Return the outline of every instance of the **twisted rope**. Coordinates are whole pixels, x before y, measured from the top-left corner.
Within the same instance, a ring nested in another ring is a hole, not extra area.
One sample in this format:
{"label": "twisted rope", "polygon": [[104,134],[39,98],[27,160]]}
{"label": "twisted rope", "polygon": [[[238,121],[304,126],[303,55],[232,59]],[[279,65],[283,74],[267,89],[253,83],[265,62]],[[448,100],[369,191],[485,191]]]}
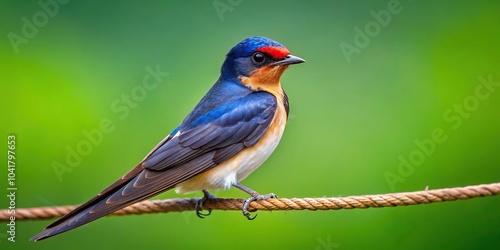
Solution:
{"label": "twisted rope", "polygon": [[[333,210],[363,208],[375,208],[403,206],[425,204],[440,202],[471,199],[478,197],[492,196],[500,194],[500,183],[492,183],[472,186],[419,191],[376,195],[351,196],[336,198],[290,198],[270,199],[251,202],[248,211],[267,210]],[[111,214],[112,215],[123,215],[153,213],[180,212],[184,211],[195,210],[197,198],[182,199],[176,198],[177,199],[155,200],[148,200],[134,204]],[[15,210],[15,214],[16,220],[39,220],[60,217],[77,207],[75,204],[71,206],[39,207],[35,208],[21,208]],[[208,200],[203,205],[204,210],[241,210],[244,199],[218,199]],[[8,221],[12,214],[8,214],[8,210],[0,210],[0,221]]]}

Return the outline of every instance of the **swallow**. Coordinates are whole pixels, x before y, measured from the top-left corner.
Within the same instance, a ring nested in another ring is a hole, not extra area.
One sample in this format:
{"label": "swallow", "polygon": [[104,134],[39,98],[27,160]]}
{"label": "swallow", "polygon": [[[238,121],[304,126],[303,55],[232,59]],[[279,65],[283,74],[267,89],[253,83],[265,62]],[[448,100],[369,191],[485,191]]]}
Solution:
{"label": "swallow", "polygon": [[283,134],[289,113],[289,105],[288,98],[280,83],[280,78],[289,65],[306,62],[293,54],[280,43],[264,37],[250,37],[240,42],[228,52],[221,68],[220,77],[178,127],[153,148],[138,165],[94,197],[49,225],[41,232],[30,239],[39,241],[81,226],[118,210],[174,188],[177,193],[189,193],[202,190],[204,195],[196,205],[196,214],[202,218],[201,209],[203,202],[214,197],[207,190],[225,190],[235,187],[251,195],[245,201],[241,212],[249,219],[253,219],[247,209],[249,202],[276,197],[274,194],[263,195],[239,183],[255,170],[270,156],[277,146]]}

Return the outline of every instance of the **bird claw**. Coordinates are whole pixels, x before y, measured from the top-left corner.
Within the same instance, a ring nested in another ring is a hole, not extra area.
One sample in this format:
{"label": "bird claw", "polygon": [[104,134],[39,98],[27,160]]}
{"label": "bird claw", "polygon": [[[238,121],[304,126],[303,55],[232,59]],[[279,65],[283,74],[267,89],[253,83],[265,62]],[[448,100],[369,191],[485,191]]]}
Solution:
{"label": "bird claw", "polygon": [[252,217],[249,212],[248,209],[249,204],[253,201],[257,201],[264,200],[272,198],[277,198],[277,195],[273,193],[271,193],[269,194],[263,195],[257,194],[253,196],[246,199],[243,204],[242,211],[243,215],[249,220],[254,220],[257,216],[259,214],[254,214],[256,215]]}
{"label": "bird claw", "polygon": [[203,213],[201,212],[202,208],[201,210],[201,205],[199,201],[197,201],[196,206],[196,214],[199,218],[203,219],[211,214],[211,210],[207,210],[209,211],[207,213]]}
{"label": "bird claw", "polygon": [[203,190],[204,196],[196,201],[196,205],[195,208],[196,214],[198,217],[203,219],[211,214],[212,210],[210,209],[209,208],[208,213],[204,213],[200,212],[203,210],[202,208],[205,201],[213,199],[217,199],[218,198],[214,195],[205,190]]}

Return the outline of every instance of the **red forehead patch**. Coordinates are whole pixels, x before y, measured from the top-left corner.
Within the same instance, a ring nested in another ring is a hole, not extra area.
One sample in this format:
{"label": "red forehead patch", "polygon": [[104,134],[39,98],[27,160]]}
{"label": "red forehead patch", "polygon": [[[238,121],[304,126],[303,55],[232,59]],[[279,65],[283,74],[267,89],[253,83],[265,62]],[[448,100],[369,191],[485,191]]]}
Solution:
{"label": "red forehead patch", "polygon": [[257,51],[268,54],[269,55],[275,59],[281,59],[290,54],[290,52],[287,48],[283,47],[282,48],[278,47],[275,47],[270,46],[266,47],[262,47],[257,49],[256,51]]}

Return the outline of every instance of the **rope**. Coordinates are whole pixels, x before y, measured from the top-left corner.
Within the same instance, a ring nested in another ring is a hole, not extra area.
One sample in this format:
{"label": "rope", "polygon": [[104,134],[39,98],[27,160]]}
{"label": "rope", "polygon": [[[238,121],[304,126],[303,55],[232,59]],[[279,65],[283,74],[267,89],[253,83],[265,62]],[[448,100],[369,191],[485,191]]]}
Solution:
{"label": "rope", "polygon": [[[352,196],[336,198],[293,198],[289,199],[285,198],[275,198],[264,200],[251,202],[248,211],[267,210],[337,210],[344,209],[392,207],[425,204],[450,201],[471,199],[478,197],[492,196],[500,194],[500,183],[492,183],[472,186],[408,192],[375,195]],[[195,210],[195,206],[198,199],[194,198],[183,199],[175,198],[177,199],[155,200],[148,200],[134,204],[111,214],[112,215],[123,215],[153,213],[180,212],[184,211]],[[78,206],[74,205],[72,206],[64,206],[25,208],[16,209],[15,214],[16,220],[40,220],[61,217]],[[204,210],[241,210],[244,199],[226,199],[218,198],[217,199],[207,200],[203,205]],[[0,221],[8,221],[12,215],[8,213],[8,210],[0,210]]]}

